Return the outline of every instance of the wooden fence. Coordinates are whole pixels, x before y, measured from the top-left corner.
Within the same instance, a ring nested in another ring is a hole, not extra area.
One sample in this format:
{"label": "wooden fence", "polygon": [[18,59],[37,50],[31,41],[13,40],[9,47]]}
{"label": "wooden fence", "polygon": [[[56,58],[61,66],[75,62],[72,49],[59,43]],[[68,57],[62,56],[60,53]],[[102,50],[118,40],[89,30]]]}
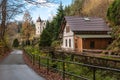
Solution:
{"label": "wooden fence", "polygon": [[[72,76],[78,79],[75,80],[90,80],[90,79],[83,76],[77,75],[68,71],[65,70],[67,70],[65,66],[67,64],[71,64],[78,65],[84,67],[86,67],[90,69],[92,73],[92,80],[97,80],[96,77],[96,71],[98,70],[105,71],[109,71],[114,73],[115,72],[119,74],[120,76],[120,68],[113,68],[105,66],[106,67],[102,66],[99,66],[91,64],[83,63],[81,63],[73,61],[66,61],[64,55],[62,55],[62,59],[58,59],[46,57],[42,57],[42,56],[29,53],[27,53],[25,54],[29,57],[27,58],[30,58],[31,62],[33,65],[38,64],[40,69],[41,66],[43,66],[47,68],[47,72],[52,71],[50,70],[54,70],[58,72],[62,73],[62,79],[65,80],[67,76]],[[59,66],[58,65],[54,63],[56,62],[60,62],[62,67],[61,69],[56,68],[55,66]],[[120,77],[119,77],[115,80],[120,80]],[[43,64],[42,60],[45,60]],[[51,66],[51,64],[55,64],[54,65]]]}

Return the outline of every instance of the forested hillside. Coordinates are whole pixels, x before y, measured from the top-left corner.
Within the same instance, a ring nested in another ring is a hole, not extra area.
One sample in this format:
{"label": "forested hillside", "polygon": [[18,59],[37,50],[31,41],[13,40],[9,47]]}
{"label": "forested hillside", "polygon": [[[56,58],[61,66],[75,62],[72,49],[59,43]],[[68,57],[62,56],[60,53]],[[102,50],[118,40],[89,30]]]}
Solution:
{"label": "forested hillside", "polygon": [[88,16],[97,17],[101,17],[105,19],[106,19],[107,10],[109,6],[114,0],[73,0],[73,3],[70,5],[65,7],[65,13],[66,15],[79,16]]}
{"label": "forested hillside", "polygon": [[118,52],[119,54],[120,49],[119,51],[120,47],[120,0],[115,0],[109,7],[107,14],[107,17],[112,28],[112,33],[114,40],[112,44],[108,47],[109,50],[113,50]]}

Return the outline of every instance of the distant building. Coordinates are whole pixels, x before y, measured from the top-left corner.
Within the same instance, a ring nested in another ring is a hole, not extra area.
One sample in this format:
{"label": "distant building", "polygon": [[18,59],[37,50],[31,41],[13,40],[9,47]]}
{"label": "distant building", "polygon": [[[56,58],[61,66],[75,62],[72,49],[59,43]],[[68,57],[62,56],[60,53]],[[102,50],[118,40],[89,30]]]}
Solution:
{"label": "distant building", "polygon": [[62,45],[61,47],[66,50],[75,50],[79,52],[83,52],[84,49],[103,49],[107,48],[108,44],[109,45],[111,41],[111,35],[109,34],[110,30],[110,29],[102,18],[91,18],[93,17],[89,18],[80,17],[70,16],[66,16],[64,19],[61,27],[60,36],[62,40]]}
{"label": "distant building", "polygon": [[42,33],[46,26],[46,21],[41,20],[41,18],[39,16],[38,18],[35,25],[36,30],[35,31],[35,35],[36,37],[40,37],[41,33]]}

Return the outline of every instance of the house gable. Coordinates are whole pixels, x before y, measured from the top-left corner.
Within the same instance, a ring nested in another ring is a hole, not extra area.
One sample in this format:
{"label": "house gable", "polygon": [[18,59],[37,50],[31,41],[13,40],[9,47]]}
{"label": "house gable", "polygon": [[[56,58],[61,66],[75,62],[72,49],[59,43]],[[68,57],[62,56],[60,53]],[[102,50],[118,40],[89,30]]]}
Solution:
{"label": "house gable", "polygon": [[63,31],[63,36],[66,37],[64,36],[68,37],[66,36],[70,37],[68,36],[73,36],[74,34],[70,27],[68,23],[66,23],[66,24]]}
{"label": "house gable", "polygon": [[74,33],[71,29],[68,23],[66,23],[63,30],[63,35],[62,39],[63,45],[62,43],[62,48],[72,50],[74,50]]}

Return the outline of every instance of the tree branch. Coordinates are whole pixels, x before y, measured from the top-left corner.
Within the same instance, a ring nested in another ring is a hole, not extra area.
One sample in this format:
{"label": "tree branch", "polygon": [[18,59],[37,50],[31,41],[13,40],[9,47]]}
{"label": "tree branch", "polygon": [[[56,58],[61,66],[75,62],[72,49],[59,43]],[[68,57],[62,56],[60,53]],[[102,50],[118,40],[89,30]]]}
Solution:
{"label": "tree branch", "polygon": [[49,6],[46,4],[58,4],[59,2],[59,0],[46,0],[42,1],[34,0],[25,0],[26,2],[31,4],[36,5]]}

